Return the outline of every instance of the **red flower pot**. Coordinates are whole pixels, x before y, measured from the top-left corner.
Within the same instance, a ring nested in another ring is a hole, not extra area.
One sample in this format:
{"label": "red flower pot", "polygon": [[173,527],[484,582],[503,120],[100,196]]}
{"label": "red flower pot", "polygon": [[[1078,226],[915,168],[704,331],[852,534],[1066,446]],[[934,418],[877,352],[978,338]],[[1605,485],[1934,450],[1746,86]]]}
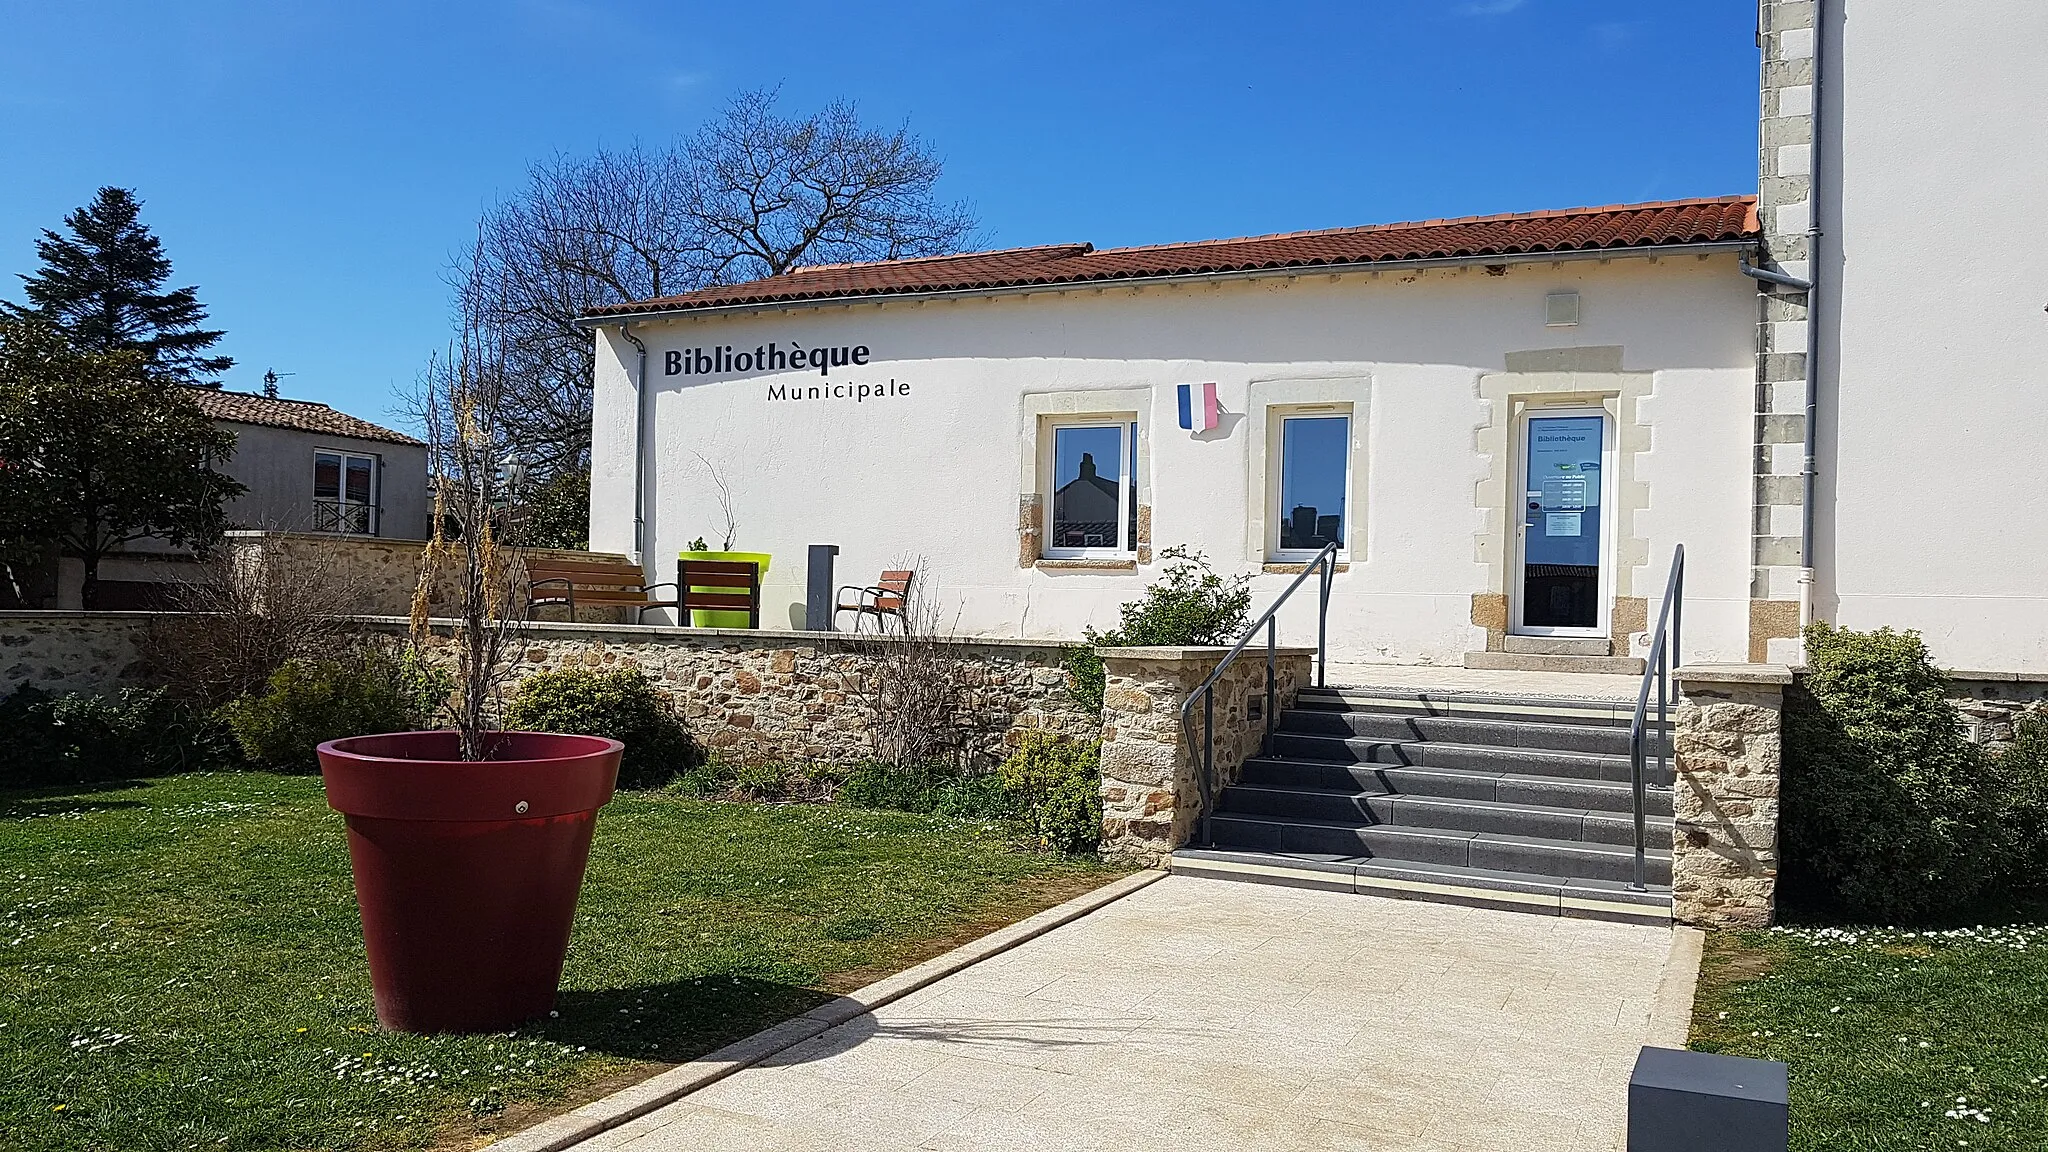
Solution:
{"label": "red flower pot", "polygon": [[623,745],[614,739],[549,733],[503,732],[494,760],[462,762],[455,731],[427,731],[365,736],[330,741],[318,747],[328,803],[345,817],[378,1018],[388,1028],[416,1032],[499,1032],[552,1009],[598,809],[613,795]]}

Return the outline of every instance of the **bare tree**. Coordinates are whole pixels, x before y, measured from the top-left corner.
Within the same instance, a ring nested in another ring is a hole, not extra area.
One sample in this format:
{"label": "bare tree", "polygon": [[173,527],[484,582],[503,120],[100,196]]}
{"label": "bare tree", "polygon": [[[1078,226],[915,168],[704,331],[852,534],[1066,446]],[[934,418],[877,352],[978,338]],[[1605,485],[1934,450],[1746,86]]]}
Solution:
{"label": "bare tree", "polygon": [[968,207],[935,198],[942,163],[928,145],[901,127],[889,132],[865,127],[851,104],[838,103],[809,116],[782,117],[773,90],[742,93],[697,134],[661,152],[636,147],[579,158],[559,157],[532,167],[525,189],[484,216],[481,243],[454,270],[458,298],[490,308],[480,319],[496,333],[505,371],[500,428],[542,476],[588,467],[593,351],[590,336],[573,322],[591,309],[784,272],[808,264],[943,254],[970,242],[975,225]]}
{"label": "bare tree", "polygon": [[506,371],[501,419],[505,436],[545,475],[586,466],[594,357],[590,334],[573,323],[576,317],[600,306],[684,291],[705,284],[720,261],[704,246],[700,229],[688,212],[690,175],[679,155],[650,153],[637,147],[580,158],[558,156],[529,169],[527,188],[483,217],[482,239],[455,273],[458,296],[470,305],[486,305],[489,313],[478,318],[498,333]]}
{"label": "bare tree", "polygon": [[[466,290],[459,306],[463,324],[456,345],[429,366],[422,383],[419,412],[426,431],[435,482],[434,535],[427,548],[412,606],[412,630],[417,643],[429,632],[428,611],[441,566],[459,563],[459,616],[455,638],[459,698],[454,709],[463,760],[488,759],[493,751],[494,717],[503,711],[498,697],[509,673],[505,658],[519,638],[520,626],[515,604],[520,566],[515,547],[503,539],[500,520],[513,501],[512,445],[501,417],[508,375],[503,343],[488,320],[496,301],[482,294],[487,285],[480,282]],[[460,533],[459,546],[445,537],[450,522]]]}
{"label": "bare tree", "polygon": [[732,550],[737,534],[737,525],[734,499],[730,484],[723,472],[701,453],[692,453],[704,468],[711,483],[722,521],[720,550],[728,552]]}
{"label": "bare tree", "polygon": [[170,598],[177,612],[153,615],[142,639],[142,657],[176,694],[212,709],[261,688],[272,673],[290,659],[331,656],[362,641],[362,629],[346,614],[361,610],[367,591],[360,576],[331,549],[298,547],[274,534],[263,534],[214,553],[204,577],[176,587]]}
{"label": "bare tree", "polygon": [[689,213],[705,234],[707,249],[719,257],[714,282],[734,282],[787,272],[802,265],[934,255],[956,251],[973,233],[976,223],[965,203],[941,203],[933,195],[944,165],[928,146],[903,127],[881,132],[863,125],[853,104],[838,101],[807,117],[785,117],[776,112],[776,91],[758,90],[740,94],[687,144],[685,153],[691,172]]}
{"label": "bare tree", "polygon": [[[860,658],[856,669],[848,674],[847,691],[863,712],[876,759],[898,767],[943,767],[965,773],[997,756],[1010,716],[986,714],[981,689],[987,666],[959,656],[949,622],[928,580],[918,579],[905,596],[897,634],[855,638],[850,646]],[[922,573],[928,567],[920,557],[899,566]]]}

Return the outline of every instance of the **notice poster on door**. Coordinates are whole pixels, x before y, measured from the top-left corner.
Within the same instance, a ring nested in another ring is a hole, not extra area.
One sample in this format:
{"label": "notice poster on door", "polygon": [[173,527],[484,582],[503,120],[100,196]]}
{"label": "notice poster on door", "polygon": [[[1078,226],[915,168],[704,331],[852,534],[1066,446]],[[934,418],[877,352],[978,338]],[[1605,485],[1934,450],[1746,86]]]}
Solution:
{"label": "notice poster on door", "polygon": [[1600,497],[1603,420],[1596,416],[1532,417],[1527,424],[1526,455],[1529,530],[1524,541],[1525,561],[1533,565],[1591,567],[1599,564]]}

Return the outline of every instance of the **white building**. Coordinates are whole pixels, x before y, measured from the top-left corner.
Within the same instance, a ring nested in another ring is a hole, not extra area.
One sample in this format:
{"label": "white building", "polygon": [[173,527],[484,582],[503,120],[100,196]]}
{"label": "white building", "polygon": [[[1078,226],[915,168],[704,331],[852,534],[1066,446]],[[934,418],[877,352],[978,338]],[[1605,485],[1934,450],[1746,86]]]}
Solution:
{"label": "white building", "polygon": [[[734,492],[739,548],[770,553],[764,621],[801,627],[807,545],[838,544],[842,584],[912,560],[961,633],[1065,638],[1102,627],[1157,574],[1163,549],[1185,544],[1270,597],[1324,541],[1341,546],[1330,619],[1333,659],[1629,671],[1677,544],[1688,550],[1685,656],[1689,662],[1793,659],[1803,619],[1918,628],[1951,668],[2048,677],[2048,419],[2036,394],[2048,353],[2047,151],[2048,6],[2017,0],[1937,23],[1901,2],[1835,3],[1817,28],[1813,0],[1765,0],[1759,195],[1103,251],[1072,245],[823,268],[611,309],[589,319],[598,340],[591,547],[637,553],[657,581],[694,537],[718,534],[714,473]],[[1182,387],[1199,407],[1213,384],[1219,418],[1181,427]],[[1809,338],[1800,281],[1817,279],[1819,327]],[[1297,640],[1313,633],[1311,607],[1283,621]]]}

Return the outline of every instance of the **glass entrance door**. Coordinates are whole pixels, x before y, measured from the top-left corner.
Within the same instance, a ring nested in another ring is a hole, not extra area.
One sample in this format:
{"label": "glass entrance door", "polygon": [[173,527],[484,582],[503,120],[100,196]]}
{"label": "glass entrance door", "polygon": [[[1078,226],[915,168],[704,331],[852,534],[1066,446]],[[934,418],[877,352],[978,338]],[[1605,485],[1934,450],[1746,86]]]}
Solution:
{"label": "glass entrance door", "polygon": [[1605,629],[1603,566],[1606,562],[1603,495],[1606,414],[1596,410],[1531,416],[1525,419],[1522,456],[1526,483],[1523,492],[1515,621],[1523,634],[1602,635]]}

